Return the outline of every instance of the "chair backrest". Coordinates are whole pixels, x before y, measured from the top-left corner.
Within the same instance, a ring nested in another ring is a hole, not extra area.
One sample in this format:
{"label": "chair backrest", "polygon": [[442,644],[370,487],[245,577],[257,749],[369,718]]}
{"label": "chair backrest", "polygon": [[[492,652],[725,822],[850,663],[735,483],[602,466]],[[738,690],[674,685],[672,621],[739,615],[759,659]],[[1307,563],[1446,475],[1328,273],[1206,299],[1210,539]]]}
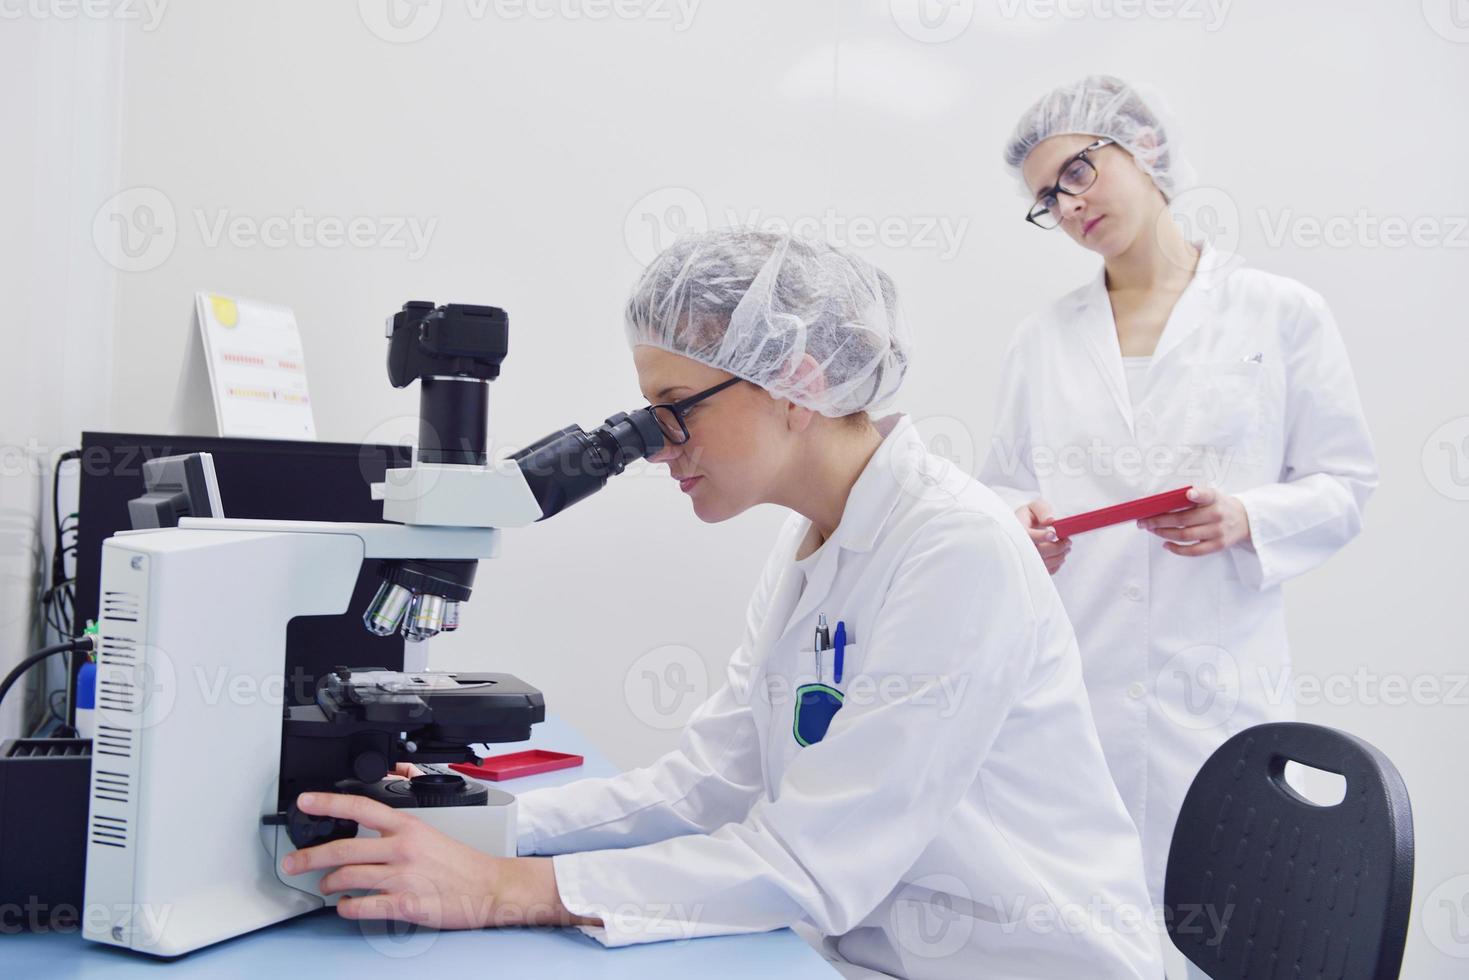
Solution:
{"label": "chair backrest", "polygon": [[[1337,980],[1386,980],[1398,977],[1409,918],[1413,870],[1412,818],[1407,790],[1397,770],[1383,754],[1362,740],[1330,728],[1298,723],[1273,723],[1250,728],[1229,739],[1205,762],[1186,795],[1173,835],[1166,871],[1164,896],[1169,936],[1184,955],[1215,980],[1267,980],[1321,977]],[[1335,806],[1320,806],[1304,798],[1284,781],[1287,761],[1339,774],[1346,780],[1345,798]]]}

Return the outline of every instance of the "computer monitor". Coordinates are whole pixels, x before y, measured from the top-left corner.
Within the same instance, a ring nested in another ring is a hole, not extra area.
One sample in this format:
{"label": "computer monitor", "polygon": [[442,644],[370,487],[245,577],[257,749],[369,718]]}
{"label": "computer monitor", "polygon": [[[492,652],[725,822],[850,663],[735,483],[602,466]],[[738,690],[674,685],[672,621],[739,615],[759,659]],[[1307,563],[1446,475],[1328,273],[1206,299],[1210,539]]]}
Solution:
{"label": "computer monitor", "polygon": [[[411,464],[411,447],[406,446],[96,432],[83,432],[81,445],[74,620],[77,630],[98,617],[102,542],[114,533],[131,528],[128,502],[145,494],[143,465],[146,460],[191,453],[211,453],[222,512],[233,518],[349,522],[382,522],[382,503],[371,498],[370,483],[383,481],[386,469]],[[393,670],[404,669],[402,636],[376,637],[367,632],[356,615],[299,617],[288,623],[285,692],[288,705],[311,703],[317,679],[336,665],[376,666]],[[374,562],[364,563],[348,610],[359,612],[370,602],[380,583]],[[67,705],[69,723],[74,706]]]}

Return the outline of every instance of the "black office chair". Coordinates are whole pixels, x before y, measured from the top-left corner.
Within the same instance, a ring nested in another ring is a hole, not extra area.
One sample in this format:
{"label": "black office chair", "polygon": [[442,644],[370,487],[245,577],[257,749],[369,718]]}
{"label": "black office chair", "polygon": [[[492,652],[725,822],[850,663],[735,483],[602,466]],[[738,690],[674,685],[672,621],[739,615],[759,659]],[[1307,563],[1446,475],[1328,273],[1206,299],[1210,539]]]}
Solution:
{"label": "black office chair", "polygon": [[[1336,730],[1302,723],[1273,723],[1250,728],[1229,739],[1204,764],[1187,793],[1174,831],[1165,876],[1164,902],[1169,912],[1167,932],[1183,954],[1214,980],[1388,980],[1399,976],[1410,908],[1414,858],[1411,808],[1405,784],[1390,760],[1366,742]],[[1284,781],[1287,761],[1335,773],[1345,778],[1345,798],[1335,806],[1320,806],[1304,798]]]}

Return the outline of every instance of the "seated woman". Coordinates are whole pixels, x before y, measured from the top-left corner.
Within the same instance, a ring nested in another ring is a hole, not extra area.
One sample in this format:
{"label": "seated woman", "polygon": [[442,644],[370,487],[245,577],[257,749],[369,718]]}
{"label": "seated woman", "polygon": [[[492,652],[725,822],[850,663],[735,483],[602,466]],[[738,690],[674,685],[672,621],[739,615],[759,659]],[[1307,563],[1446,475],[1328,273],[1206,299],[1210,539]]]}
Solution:
{"label": "seated woman", "polygon": [[[640,386],[660,417],[668,443],[653,460],[666,463],[703,521],[721,522],[763,502],[791,509],[749,602],[745,634],[729,661],[725,684],[692,716],[676,749],[643,769],[520,796],[520,854],[555,857],[491,858],[370,800],[321,794],[299,801],[306,812],[347,815],[383,833],[382,840],[343,840],[296,853],[290,871],[345,864],[322,880],[323,890],[377,889],[337,906],[343,916],[408,918],[444,927],[572,923],[609,946],[795,926],[848,976],[1156,978],[1162,973],[1137,834],[1107,771],[1082,682],[1075,637],[1043,562],[1005,503],[926,448],[908,418],[867,414],[895,396],[911,361],[911,346],[890,278],[861,259],[822,245],[765,233],[717,230],[678,241],[648,267],[627,306],[627,331]],[[812,641],[823,615],[845,648],[817,651]]]}

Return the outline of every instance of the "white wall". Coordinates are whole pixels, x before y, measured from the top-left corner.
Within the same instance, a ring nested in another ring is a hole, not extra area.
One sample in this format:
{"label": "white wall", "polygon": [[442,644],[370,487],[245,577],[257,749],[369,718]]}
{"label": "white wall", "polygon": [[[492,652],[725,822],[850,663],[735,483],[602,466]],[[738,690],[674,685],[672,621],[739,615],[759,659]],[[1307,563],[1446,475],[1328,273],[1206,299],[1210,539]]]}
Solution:
{"label": "white wall", "polygon": [[[1323,569],[1289,587],[1290,625],[1300,674],[1319,679],[1364,670],[1453,684],[1465,676],[1462,555],[1469,540],[1469,403],[1462,291],[1469,245],[1463,93],[1469,85],[1469,29],[1456,29],[1450,2],[1155,2],[1141,19],[1132,5],[1095,0],[1055,9],[1041,0],[934,5],[926,28],[904,0],[759,3],[703,0],[686,26],[672,1],[637,19],[573,17],[588,5],[539,3],[550,19],[512,16],[523,5],[431,0],[400,34],[383,25],[384,2],[208,4],[175,0],[155,28],[129,24],[120,189],[156,187],[174,214],[142,271],[121,275],[111,420],[120,429],[155,429],[165,424],[194,289],[208,287],[293,305],[303,328],[321,438],[351,440],[397,434],[416,410],[416,393],[393,392],[383,380],[382,318],[410,298],[501,304],[512,313],[512,352],[493,391],[492,432],[509,445],[641,403],[620,332],[620,304],[658,229],[750,216],[835,218],[835,238],[860,245],[861,221],[882,222],[903,242],[863,250],[897,276],[924,344],[904,404],[968,466],[986,444],[998,356],[1019,317],[1092,273],[1094,257],[1022,223],[1024,205],[999,165],[999,147],[1019,111],[1046,86],[1104,69],[1152,83],[1185,119],[1185,147],[1220,206],[1221,229],[1255,265],[1304,280],[1332,302],[1351,350],[1384,470],[1363,537]],[[739,635],[743,602],[780,515],[766,509],[721,526],[702,526],[660,468],[620,482],[551,523],[508,535],[503,561],[484,569],[462,633],[437,647],[439,663],[519,672],[623,765],[642,764],[673,743],[672,728],[708,688]],[[1389,705],[1370,680],[1366,695],[1303,707],[1302,717],[1358,732],[1397,760],[1414,795],[1418,837],[1417,914],[1405,976],[1460,976],[1469,894],[1465,691],[1425,704]],[[433,228],[425,255],[398,248],[212,243],[207,233],[223,212],[252,224],[299,210],[311,219],[408,218]],[[1310,242],[1310,220],[1358,219],[1424,220],[1443,243],[1384,247],[1369,228],[1338,247]],[[649,677],[686,694],[664,720]],[[952,253],[929,227],[963,231]]]}
{"label": "white wall", "polygon": [[[6,135],[0,158],[0,191],[5,227],[0,239],[0,294],[5,304],[0,361],[0,674],[6,673],[41,641],[35,610],[36,593],[49,569],[51,471],[57,454],[76,445],[83,427],[106,427],[110,385],[114,271],[93,248],[92,218],[116,181],[119,93],[123,39],[122,25],[107,20],[71,21],[9,17],[9,8],[0,29],[0,65],[7,95],[0,102],[0,131]],[[8,696],[0,720],[0,739],[20,734],[20,702],[27,679]]]}

